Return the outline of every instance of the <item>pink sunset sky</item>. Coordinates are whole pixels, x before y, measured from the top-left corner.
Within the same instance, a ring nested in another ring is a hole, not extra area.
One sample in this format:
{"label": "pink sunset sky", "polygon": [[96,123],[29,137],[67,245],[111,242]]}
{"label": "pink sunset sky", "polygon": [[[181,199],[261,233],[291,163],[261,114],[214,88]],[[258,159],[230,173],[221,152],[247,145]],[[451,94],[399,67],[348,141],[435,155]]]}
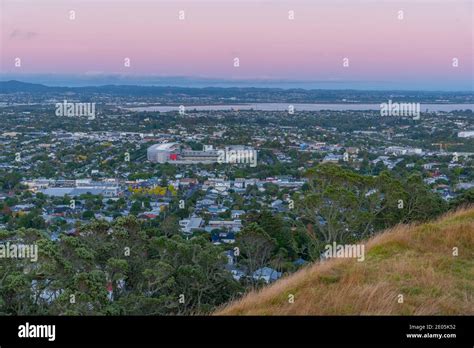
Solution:
{"label": "pink sunset sky", "polygon": [[[2,75],[55,74],[98,75],[111,74],[203,77],[229,79],[279,79],[317,81],[371,81],[375,83],[386,81],[405,81],[408,87],[411,83],[438,84],[441,88],[445,82],[463,89],[472,88],[473,72],[473,0],[414,0],[406,1],[378,0],[277,0],[273,1],[227,0],[214,1],[116,0],[1,0],[1,71]],[[15,58],[21,58],[21,67],[15,67]],[[130,58],[130,67],[124,67],[124,58]],[[349,67],[343,67],[343,58],[349,58]],[[185,20],[178,19],[180,10],[184,10]],[[69,18],[71,9],[75,12],[75,20]],[[239,58],[240,66],[234,67],[235,57]],[[289,11],[294,11],[294,20],[289,19]],[[458,67],[453,67],[453,58],[458,59]],[[399,11],[403,11],[403,19],[399,20]]]}

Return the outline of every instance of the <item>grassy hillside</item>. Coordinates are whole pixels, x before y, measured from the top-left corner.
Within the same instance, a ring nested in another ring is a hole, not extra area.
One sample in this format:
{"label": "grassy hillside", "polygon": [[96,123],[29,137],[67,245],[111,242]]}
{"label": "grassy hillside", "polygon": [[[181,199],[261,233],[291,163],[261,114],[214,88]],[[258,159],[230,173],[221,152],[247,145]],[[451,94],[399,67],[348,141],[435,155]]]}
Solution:
{"label": "grassy hillside", "polygon": [[[217,311],[216,315],[424,315],[451,315],[474,314],[474,207],[448,214],[436,221],[416,226],[401,225],[376,236],[368,241],[365,248],[365,261],[359,262],[355,259],[332,259],[323,263],[314,264],[259,291],[250,293],[239,300]],[[454,247],[458,248],[459,256],[453,256]],[[290,294],[294,295],[294,303],[289,303]],[[399,295],[403,295],[403,303],[399,303]]]}

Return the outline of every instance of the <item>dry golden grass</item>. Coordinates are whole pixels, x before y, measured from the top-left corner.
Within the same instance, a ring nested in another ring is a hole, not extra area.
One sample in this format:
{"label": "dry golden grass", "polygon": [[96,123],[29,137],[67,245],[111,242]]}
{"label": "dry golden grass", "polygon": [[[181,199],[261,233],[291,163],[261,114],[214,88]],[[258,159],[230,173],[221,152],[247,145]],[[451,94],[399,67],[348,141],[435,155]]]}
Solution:
{"label": "dry golden grass", "polygon": [[[365,249],[365,261],[359,262],[355,259],[332,259],[328,261],[311,265],[259,291],[251,293],[217,311],[215,315],[453,315],[474,314],[474,207],[450,213],[434,222],[420,225],[399,225],[367,241]],[[453,256],[454,247],[458,248],[459,256]],[[289,303],[289,294],[294,295],[294,303]],[[403,295],[403,303],[399,303],[399,295]]]}

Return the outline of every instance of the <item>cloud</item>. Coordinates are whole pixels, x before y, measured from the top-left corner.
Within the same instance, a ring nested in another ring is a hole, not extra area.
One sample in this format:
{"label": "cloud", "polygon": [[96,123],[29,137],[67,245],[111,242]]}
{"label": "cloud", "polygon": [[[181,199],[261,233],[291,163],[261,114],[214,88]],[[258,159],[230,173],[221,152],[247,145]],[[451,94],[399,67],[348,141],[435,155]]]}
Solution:
{"label": "cloud", "polygon": [[14,29],[10,34],[10,39],[27,40],[33,39],[34,37],[38,36],[38,32],[26,31],[19,29]]}

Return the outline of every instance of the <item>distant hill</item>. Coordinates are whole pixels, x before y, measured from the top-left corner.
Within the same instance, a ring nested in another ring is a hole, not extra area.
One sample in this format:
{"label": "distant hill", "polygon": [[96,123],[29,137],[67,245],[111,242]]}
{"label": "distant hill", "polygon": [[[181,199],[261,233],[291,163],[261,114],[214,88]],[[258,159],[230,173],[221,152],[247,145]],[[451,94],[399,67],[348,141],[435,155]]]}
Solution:
{"label": "distant hill", "polygon": [[293,103],[376,103],[385,102],[389,99],[395,101],[432,103],[437,100],[443,99],[449,103],[471,103],[474,97],[473,92],[467,92],[389,91],[368,91],[360,90],[296,89],[241,87],[179,87],[175,86],[111,85],[72,87],[56,87],[10,80],[8,81],[0,81],[0,94],[9,94],[21,92],[29,93],[41,97],[57,97],[71,92],[80,94],[84,97],[94,97],[98,94],[104,93],[119,97],[125,97],[133,99],[155,97],[164,98],[163,102],[180,103],[182,98],[188,103],[220,104],[227,103],[248,103],[271,102],[280,103],[284,102]]}
{"label": "distant hill", "polygon": [[[222,97],[231,96],[238,94],[252,94],[262,92],[282,93],[284,90],[279,89],[261,88],[251,88],[229,87],[228,88],[214,87],[195,88],[187,87],[161,86],[122,85],[112,85],[90,86],[76,87],[48,86],[41,84],[28,83],[15,80],[0,81],[0,93],[15,93],[19,92],[38,93],[60,93],[71,92],[91,94],[98,93],[109,93],[119,96],[131,96],[135,95],[144,96],[152,96],[187,95],[197,97],[206,97],[213,95]],[[308,93],[306,90],[291,90],[296,91],[304,95]]]}
{"label": "distant hill", "polygon": [[0,81],[0,93],[5,93],[28,92],[38,92],[47,91],[51,88],[40,84],[35,84],[22,82],[14,80],[9,80],[11,81]]}
{"label": "distant hill", "polygon": [[[253,292],[216,312],[217,315],[453,315],[474,314],[474,207],[449,214],[436,221],[416,226],[401,225],[376,236],[367,242],[365,252],[365,261],[359,262],[354,259],[334,259],[321,263],[316,263],[257,292]],[[453,256],[453,247],[458,247],[459,256]],[[294,294],[294,303],[289,303],[288,298],[290,294]],[[403,295],[403,303],[398,303],[399,295]]]}

